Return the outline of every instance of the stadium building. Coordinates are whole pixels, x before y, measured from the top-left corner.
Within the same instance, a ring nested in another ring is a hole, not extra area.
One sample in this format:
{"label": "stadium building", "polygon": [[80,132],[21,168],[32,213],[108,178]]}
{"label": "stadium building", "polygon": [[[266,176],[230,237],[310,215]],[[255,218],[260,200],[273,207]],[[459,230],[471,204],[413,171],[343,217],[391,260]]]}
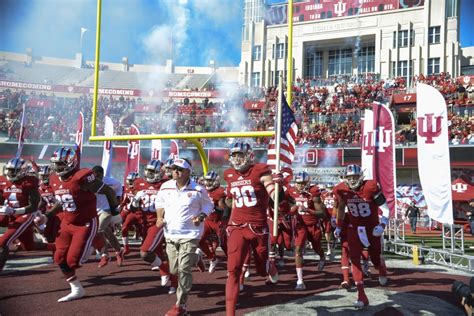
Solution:
{"label": "stadium building", "polygon": [[[438,0],[434,1],[412,0],[295,0],[293,8],[293,42],[292,46],[293,68],[293,78],[315,79],[342,76],[364,76],[376,74],[382,79],[400,76],[409,78],[421,74],[427,75],[448,72],[454,77],[474,72],[471,57],[474,51],[473,47],[462,49],[460,45],[460,0]],[[278,79],[282,74],[285,79],[287,74],[288,38],[288,15],[286,2],[274,5],[265,5],[265,0],[244,0],[244,23],[242,37],[242,59],[239,67],[240,83],[249,86],[272,86],[278,84]]]}

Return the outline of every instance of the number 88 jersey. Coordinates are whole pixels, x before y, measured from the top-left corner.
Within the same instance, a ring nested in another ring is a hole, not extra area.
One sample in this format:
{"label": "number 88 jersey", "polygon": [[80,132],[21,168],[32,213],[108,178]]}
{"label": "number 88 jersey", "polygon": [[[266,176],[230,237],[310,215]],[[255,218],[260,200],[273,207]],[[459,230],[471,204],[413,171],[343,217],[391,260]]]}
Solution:
{"label": "number 88 jersey", "polygon": [[379,221],[378,212],[378,206],[374,201],[374,197],[381,189],[375,180],[365,180],[357,190],[353,191],[343,182],[338,184],[334,189],[334,194],[336,199],[345,203],[348,211],[349,221],[353,226],[373,226],[378,225]]}

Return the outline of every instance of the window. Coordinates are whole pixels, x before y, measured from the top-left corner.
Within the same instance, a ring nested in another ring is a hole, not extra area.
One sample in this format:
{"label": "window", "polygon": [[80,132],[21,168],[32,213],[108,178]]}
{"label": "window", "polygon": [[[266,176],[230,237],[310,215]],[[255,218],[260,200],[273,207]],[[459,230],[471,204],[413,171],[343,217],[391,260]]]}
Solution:
{"label": "window", "polygon": [[439,44],[440,42],[440,26],[429,27],[428,39],[428,43],[431,44]]}
{"label": "window", "polygon": [[375,72],[375,47],[364,47],[359,51],[358,56],[358,62],[357,60],[358,66],[357,64],[359,74],[364,73],[371,73]]}
{"label": "window", "polygon": [[329,51],[328,71],[328,75],[351,74],[352,74],[352,49],[344,49],[340,50],[333,50]]}
{"label": "window", "polygon": [[395,49],[397,46],[397,34],[396,36],[397,32],[395,30],[393,33],[393,48]]}
{"label": "window", "polygon": [[429,75],[438,74],[440,73],[440,58],[429,58],[428,61],[428,70],[427,74]]}
{"label": "window", "polygon": [[259,87],[260,85],[260,73],[258,72],[254,72],[253,74],[252,72],[251,79],[251,87]]}
{"label": "window", "polygon": [[287,46],[283,43],[278,43],[276,49],[276,59],[283,59],[285,56],[285,46]]}
{"label": "window", "polygon": [[416,31],[412,30],[410,32],[410,46],[413,47],[415,42],[415,32]]}
{"label": "window", "polygon": [[457,16],[457,4],[458,0],[446,0],[446,18],[453,17]]}
{"label": "window", "polygon": [[413,74],[413,62],[411,59],[409,63],[405,60],[401,60],[403,61],[399,61],[397,65],[396,62],[393,62],[392,65],[393,69],[391,70],[396,70],[395,74],[394,72],[393,75],[394,77],[397,76],[407,77],[410,73],[410,78]]}
{"label": "window", "polygon": [[261,59],[261,45],[257,45],[253,47],[253,55],[252,57],[254,61],[257,61]]}
{"label": "window", "polygon": [[306,58],[305,62],[306,68],[306,74],[305,76],[310,78],[315,77],[322,77],[323,65],[323,53],[319,51],[309,51],[307,52],[306,53]]}
{"label": "window", "polygon": [[398,47],[408,47],[408,30],[398,31]]}

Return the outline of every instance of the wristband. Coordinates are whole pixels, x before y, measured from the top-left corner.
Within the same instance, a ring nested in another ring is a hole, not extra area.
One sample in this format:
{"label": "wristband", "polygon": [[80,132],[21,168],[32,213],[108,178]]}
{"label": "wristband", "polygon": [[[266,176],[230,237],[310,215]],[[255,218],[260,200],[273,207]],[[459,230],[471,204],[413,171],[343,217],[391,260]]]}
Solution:
{"label": "wristband", "polygon": [[198,215],[200,222],[203,222],[204,220],[207,216],[205,213],[201,213]]}
{"label": "wristband", "polygon": [[21,215],[25,214],[26,210],[25,207],[21,207],[19,208],[15,208],[14,211],[14,215]]}

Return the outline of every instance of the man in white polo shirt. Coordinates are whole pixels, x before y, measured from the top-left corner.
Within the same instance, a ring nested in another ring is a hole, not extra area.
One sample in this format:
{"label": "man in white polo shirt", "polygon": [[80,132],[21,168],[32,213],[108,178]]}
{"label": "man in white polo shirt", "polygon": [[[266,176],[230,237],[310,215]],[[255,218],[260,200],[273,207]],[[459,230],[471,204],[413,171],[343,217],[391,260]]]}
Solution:
{"label": "man in white polo shirt", "polygon": [[214,209],[214,205],[209,196],[205,188],[191,180],[192,167],[190,161],[185,158],[176,158],[172,165],[172,180],[167,181],[162,185],[155,201],[155,206],[157,213],[157,221],[156,225],[159,227],[164,226],[164,234],[166,241],[166,250],[170,264],[170,273],[178,275],[177,303],[166,313],[167,316],[176,315],[185,315],[187,298],[192,286],[192,267],[196,265],[197,257],[196,251],[203,231],[203,222],[205,218]]}

